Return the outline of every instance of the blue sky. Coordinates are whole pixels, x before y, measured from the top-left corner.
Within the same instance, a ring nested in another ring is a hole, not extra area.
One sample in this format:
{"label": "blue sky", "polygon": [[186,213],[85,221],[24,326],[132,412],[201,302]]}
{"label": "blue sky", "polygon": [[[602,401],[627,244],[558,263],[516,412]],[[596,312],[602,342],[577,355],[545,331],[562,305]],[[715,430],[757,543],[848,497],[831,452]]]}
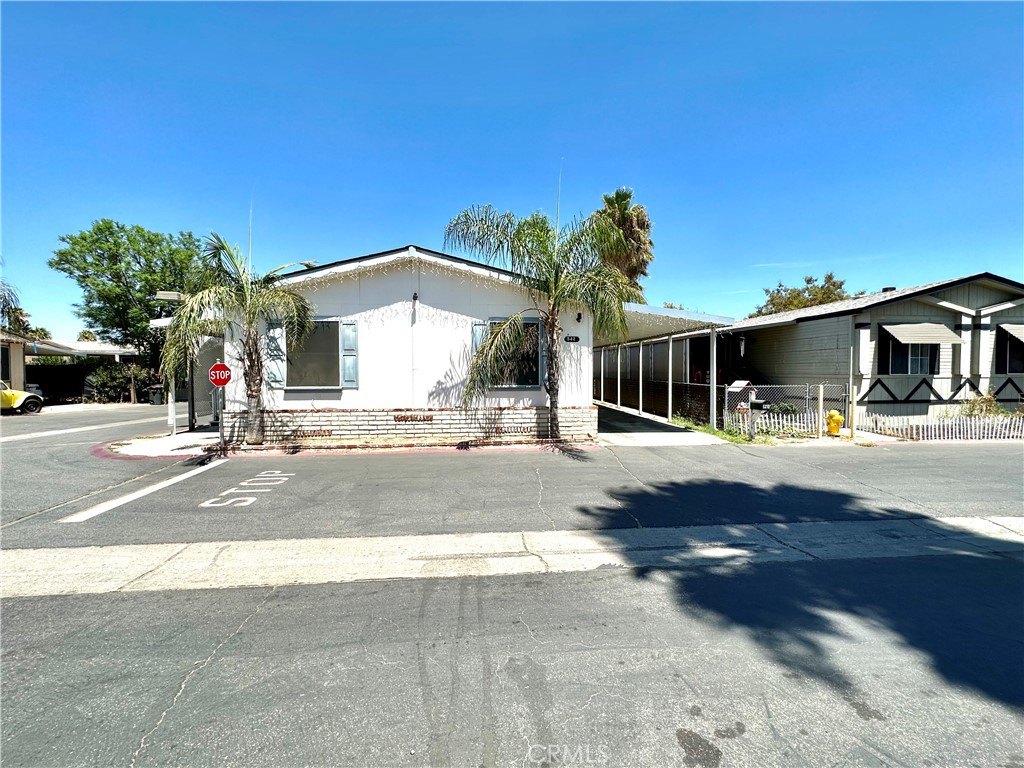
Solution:
{"label": "blue sky", "polygon": [[254,202],[253,257],[261,269],[300,259],[330,261],[413,243],[440,250],[447,221],[467,205],[487,203],[521,214],[554,210],[560,164],[563,213],[588,213],[616,186],[631,186],[654,220],[655,261],[645,285],[650,304],[671,301],[714,314],[745,316],[763,299],[762,288],[833,270],[853,290],[910,285],[987,270],[1024,281],[1024,6],[1018,3],[804,4],[416,4],[6,3],[2,7],[2,192],[4,277],[17,286],[33,323],[50,329],[55,338],[73,338],[83,326],[70,309],[81,297],[75,283],[45,267],[62,234],[76,232],[105,217],[163,232],[218,233],[245,245],[250,201]]}

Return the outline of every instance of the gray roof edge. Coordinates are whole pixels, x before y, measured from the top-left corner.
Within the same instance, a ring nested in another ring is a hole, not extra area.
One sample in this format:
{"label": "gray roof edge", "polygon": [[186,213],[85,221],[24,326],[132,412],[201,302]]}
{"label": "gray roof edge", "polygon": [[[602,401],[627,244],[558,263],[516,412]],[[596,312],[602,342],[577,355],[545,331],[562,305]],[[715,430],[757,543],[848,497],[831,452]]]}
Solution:
{"label": "gray roof edge", "polygon": [[735,318],[676,309],[654,307],[646,304],[624,303],[623,307],[625,311],[673,318],[716,325],[726,326],[736,322]]}
{"label": "gray roof edge", "polygon": [[884,292],[877,292],[826,304],[740,320],[724,330],[728,332],[759,328],[775,327],[812,320],[826,319],[846,315],[855,314],[868,309],[910,299],[933,292],[981,280],[989,280],[1023,292],[1024,284],[989,272],[983,272],[967,276]]}

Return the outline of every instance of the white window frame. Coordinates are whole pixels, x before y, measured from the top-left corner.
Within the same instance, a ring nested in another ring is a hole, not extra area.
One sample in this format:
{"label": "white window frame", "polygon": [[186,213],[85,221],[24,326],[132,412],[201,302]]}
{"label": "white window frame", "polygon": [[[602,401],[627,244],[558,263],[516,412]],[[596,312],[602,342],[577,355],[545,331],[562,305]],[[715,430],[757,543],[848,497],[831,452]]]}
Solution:
{"label": "white window frame", "polygon": [[[545,380],[545,341],[544,330],[540,318],[523,317],[524,326],[530,324],[536,325],[538,334],[537,365],[538,383],[521,385],[517,384],[499,385],[490,388],[495,391],[534,391],[543,389]],[[501,323],[509,319],[507,315],[504,317],[491,317],[486,321],[477,325],[484,325],[485,334],[490,332],[492,324]],[[474,339],[473,354],[475,354],[477,345],[482,339]]]}
{"label": "white window frame", "polygon": [[[892,336],[889,345],[889,375],[896,376],[934,376],[939,374],[930,372],[930,365],[931,347],[942,345],[932,344],[912,343],[908,344],[900,341]],[[893,354],[897,344],[907,348],[907,372],[894,372],[894,361]],[[922,360],[924,371],[920,370]],[[917,365],[915,371],[915,361]]]}

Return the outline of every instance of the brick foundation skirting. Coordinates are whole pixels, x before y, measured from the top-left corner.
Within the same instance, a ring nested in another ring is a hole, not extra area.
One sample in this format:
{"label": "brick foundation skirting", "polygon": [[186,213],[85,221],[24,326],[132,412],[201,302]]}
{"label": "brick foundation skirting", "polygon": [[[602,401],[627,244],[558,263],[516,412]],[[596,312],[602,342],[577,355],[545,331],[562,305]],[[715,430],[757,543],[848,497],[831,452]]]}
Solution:
{"label": "brick foundation skirting", "polygon": [[[528,407],[522,408],[438,409],[340,409],[263,411],[265,443],[282,443],[318,439],[364,440],[376,438],[389,441],[434,439],[439,442],[457,443],[474,440],[493,442],[519,442],[548,438],[548,407]],[[558,409],[561,439],[572,441],[592,439],[597,436],[597,408],[593,406]],[[246,411],[226,411],[224,415],[225,437],[230,443],[241,443],[244,438]]]}

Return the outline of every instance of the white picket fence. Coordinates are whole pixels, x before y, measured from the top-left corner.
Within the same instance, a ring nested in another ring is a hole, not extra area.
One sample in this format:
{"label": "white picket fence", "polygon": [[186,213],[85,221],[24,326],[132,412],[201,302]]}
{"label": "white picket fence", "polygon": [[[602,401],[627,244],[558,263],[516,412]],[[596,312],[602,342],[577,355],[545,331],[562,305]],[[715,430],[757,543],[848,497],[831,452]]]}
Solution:
{"label": "white picket fence", "polygon": [[885,416],[874,414],[869,414],[859,420],[857,428],[911,440],[979,440],[1002,439],[1024,439],[1024,418],[1005,416],[968,416],[927,420],[921,421],[912,417]]}
{"label": "white picket fence", "polygon": [[[767,411],[758,417],[756,422],[757,432],[762,433],[817,434],[818,427],[817,422],[818,414],[814,412],[807,412],[790,414]],[[749,428],[748,414],[741,411],[726,413],[727,426],[740,430],[746,433]]]}

